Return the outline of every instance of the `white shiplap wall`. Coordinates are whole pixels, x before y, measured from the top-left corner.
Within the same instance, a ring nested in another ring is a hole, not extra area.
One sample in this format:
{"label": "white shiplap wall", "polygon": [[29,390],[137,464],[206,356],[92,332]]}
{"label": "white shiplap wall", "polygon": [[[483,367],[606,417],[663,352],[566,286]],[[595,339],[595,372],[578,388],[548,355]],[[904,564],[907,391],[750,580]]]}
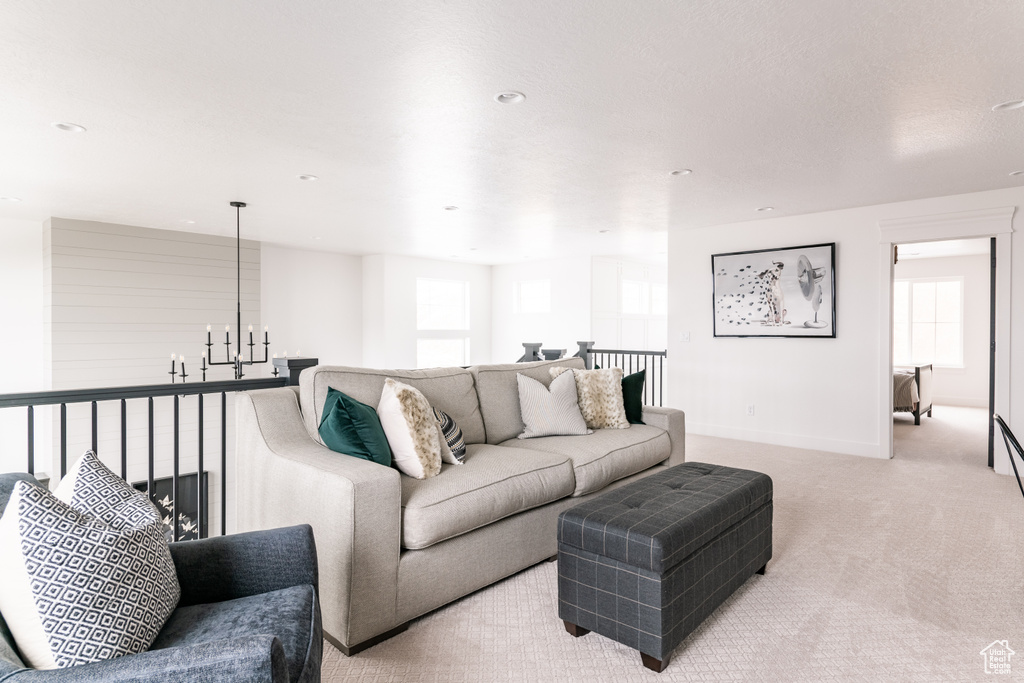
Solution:
{"label": "white shiplap wall", "polygon": [[[209,323],[213,327],[214,359],[225,360],[224,327],[231,325],[232,350],[236,341],[236,246],[233,238],[51,217],[43,227],[44,295],[44,350],[52,389],[168,383],[171,352],[186,356],[190,382],[201,380],[199,367]],[[241,295],[243,331],[251,322],[257,344],[262,338],[260,315],[260,243],[241,241]],[[219,529],[220,447],[220,397],[216,394],[205,401],[206,436],[204,447],[211,494],[211,530]],[[147,476],[147,401],[128,401],[128,481],[142,480]],[[169,476],[173,466],[173,398],[155,400],[155,449],[156,477]],[[114,402],[99,405],[99,456],[117,472],[120,468],[120,405]],[[196,471],[198,399],[187,397],[180,404],[180,471]],[[68,464],[90,445],[90,410],[88,404],[68,407]],[[50,472],[59,473],[59,413],[53,409],[49,426],[40,431],[52,435]],[[233,406],[228,395],[228,427],[229,487],[233,456]],[[207,373],[209,380],[232,378],[230,366]],[[268,375],[270,366],[257,366],[251,377]],[[254,350],[261,357],[260,344]]]}

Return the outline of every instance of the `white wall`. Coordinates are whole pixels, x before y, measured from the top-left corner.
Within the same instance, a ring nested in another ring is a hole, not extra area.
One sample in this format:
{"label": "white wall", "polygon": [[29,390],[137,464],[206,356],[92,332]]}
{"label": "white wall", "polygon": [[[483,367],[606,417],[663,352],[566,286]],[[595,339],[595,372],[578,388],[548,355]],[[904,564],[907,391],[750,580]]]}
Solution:
{"label": "white wall", "polygon": [[368,367],[387,368],[415,368],[417,363],[417,336],[416,281],[420,277],[469,281],[470,285],[470,360],[472,364],[489,363],[491,359],[491,267],[487,266],[392,255],[371,255],[363,258],[362,278],[363,286],[363,364]]}
{"label": "white wall", "polygon": [[963,341],[963,368],[934,368],[933,402],[938,405],[955,405],[981,407],[988,407],[989,371],[990,274],[989,255],[972,255],[968,256],[933,258],[902,259],[895,266],[895,278],[922,278],[960,276],[964,278],[963,287],[964,334]]}
{"label": "white wall", "polygon": [[[783,217],[691,230],[674,230],[669,233],[669,376],[672,404],[687,411],[687,427],[690,432],[877,457],[888,456],[888,444],[881,444],[879,416],[888,409],[880,404],[879,371],[887,362],[888,340],[881,340],[879,308],[881,273],[879,262],[880,220],[998,207],[1024,205],[1024,188],[1008,189],[790,217]],[[794,246],[837,241],[837,339],[715,339],[712,335],[712,280],[710,272],[710,254],[752,249]],[[1024,310],[1015,302],[1024,301],[1024,240],[1018,234],[1012,241],[1012,264],[999,264],[1013,269],[1012,292],[1016,314],[998,325],[1009,325],[1012,340],[1024,339]],[[1009,411],[1011,425],[1024,432],[1024,346],[1011,344],[1010,402]],[[1016,233],[1024,227],[1024,217],[1019,207],[1013,220]],[[746,405],[755,404],[755,416],[745,415]],[[682,333],[690,332],[691,343],[679,341]]]}
{"label": "white wall", "polygon": [[[51,217],[43,227],[45,350],[50,359],[50,389],[169,383],[170,353],[187,356],[188,382],[200,382],[199,361],[205,349],[207,323],[213,326],[214,360],[226,360],[224,326],[231,324],[232,353],[238,338],[236,315],[236,246],[233,238]],[[210,528],[219,530],[220,486],[220,398],[214,394],[204,401],[206,471],[210,474]],[[260,340],[260,243],[243,239],[241,249],[242,326],[253,325],[255,342]],[[128,482],[146,479],[148,423],[146,400],[130,400],[127,404]],[[154,456],[156,477],[170,476],[173,462],[173,398],[156,398],[154,406]],[[117,401],[99,403],[98,455],[115,471],[120,472],[120,407]],[[180,468],[183,473],[196,471],[198,446],[198,398],[193,396],[180,399]],[[68,405],[68,465],[90,445],[90,409],[88,403]],[[52,460],[38,467],[59,476],[58,423],[56,409],[51,413]],[[229,472],[234,466],[233,394],[228,394],[226,439]],[[231,367],[209,371],[209,380],[233,378]],[[246,373],[249,377],[267,374],[270,364]],[[254,351],[258,358],[262,350],[258,344]]]}
{"label": "white wall", "polygon": [[[492,266],[492,361],[497,363],[514,362],[523,355],[523,342],[542,342],[545,348],[564,348],[570,356],[578,349],[576,342],[591,340],[591,256],[568,256],[562,258]],[[517,282],[541,280],[550,280],[551,310],[546,313],[528,313],[516,312],[514,304],[514,289]]]}
{"label": "white wall", "polygon": [[[0,393],[15,393],[44,390],[46,383],[43,344],[43,272],[42,223],[9,219],[0,219],[0,357],[6,359],[4,370],[0,375]],[[0,472],[23,470],[26,464],[27,442],[26,409],[0,409]]]}
{"label": "white wall", "polygon": [[263,244],[261,254],[261,312],[264,323],[270,326],[274,341],[273,351],[281,355],[286,351],[292,356],[300,350],[303,356],[316,357],[323,364],[358,366],[362,364],[363,346],[362,321],[362,260],[359,256],[294,249]]}

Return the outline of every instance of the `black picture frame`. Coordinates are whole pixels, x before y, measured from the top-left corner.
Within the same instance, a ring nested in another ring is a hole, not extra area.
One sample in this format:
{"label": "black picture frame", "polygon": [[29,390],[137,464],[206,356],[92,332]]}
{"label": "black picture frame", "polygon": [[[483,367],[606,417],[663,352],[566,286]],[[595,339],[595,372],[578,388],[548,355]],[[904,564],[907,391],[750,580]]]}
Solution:
{"label": "black picture frame", "polygon": [[[200,517],[195,472],[179,475],[179,493],[180,501],[177,512],[178,540],[194,540],[200,538],[200,529],[204,532],[208,531],[209,485],[209,473],[204,471],[203,475],[204,503],[202,512]],[[154,478],[154,494],[149,497],[164,520],[165,535],[170,541],[173,537],[173,530],[166,520],[175,514],[175,502],[173,498],[173,477]],[[132,482],[133,488],[146,494],[148,487],[148,481]]]}
{"label": "black picture frame", "polygon": [[836,242],[791,247],[712,254],[713,302],[713,332],[715,338],[836,338]]}

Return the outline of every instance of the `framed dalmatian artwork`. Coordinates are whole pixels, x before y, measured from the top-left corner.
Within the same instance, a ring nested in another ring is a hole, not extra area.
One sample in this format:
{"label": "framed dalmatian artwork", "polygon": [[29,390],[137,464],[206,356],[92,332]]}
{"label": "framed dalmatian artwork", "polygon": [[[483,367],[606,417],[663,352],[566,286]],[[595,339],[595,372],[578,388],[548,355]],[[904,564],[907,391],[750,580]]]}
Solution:
{"label": "framed dalmatian artwork", "polygon": [[835,242],[795,247],[716,254],[712,256],[713,279],[714,337],[836,337]]}

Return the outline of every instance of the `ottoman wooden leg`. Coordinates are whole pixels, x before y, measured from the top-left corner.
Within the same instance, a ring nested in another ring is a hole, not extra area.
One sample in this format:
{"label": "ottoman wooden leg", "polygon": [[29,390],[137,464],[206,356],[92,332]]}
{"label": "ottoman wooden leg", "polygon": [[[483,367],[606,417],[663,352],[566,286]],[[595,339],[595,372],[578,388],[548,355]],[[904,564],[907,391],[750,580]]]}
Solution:
{"label": "ottoman wooden leg", "polygon": [[766,564],[760,568],[756,573],[761,575],[765,575],[766,573],[766,569],[767,565]]}
{"label": "ottoman wooden leg", "polygon": [[659,660],[650,655],[640,652],[643,666],[655,672],[661,673],[667,667],[670,657],[668,656],[663,660]]}
{"label": "ottoman wooden leg", "polygon": [[575,637],[580,637],[588,634],[591,630],[586,629],[567,621],[563,621],[564,625],[567,632],[571,635]]}

